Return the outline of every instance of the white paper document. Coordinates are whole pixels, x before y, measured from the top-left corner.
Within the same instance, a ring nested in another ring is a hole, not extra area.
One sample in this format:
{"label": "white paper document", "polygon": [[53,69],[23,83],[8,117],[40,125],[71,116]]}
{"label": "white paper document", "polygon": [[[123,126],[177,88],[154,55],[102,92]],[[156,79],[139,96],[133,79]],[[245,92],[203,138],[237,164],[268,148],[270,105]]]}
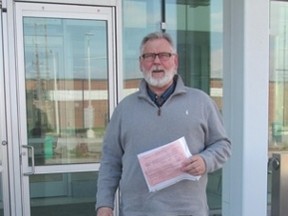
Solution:
{"label": "white paper document", "polygon": [[172,142],[157,148],[138,154],[138,159],[143,173],[150,192],[153,192],[165,188],[185,179],[192,180],[199,180],[200,176],[193,176],[187,173],[181,171],[181,167],[184,160],[192,156],[188,148],[185,138],[182,137]]}

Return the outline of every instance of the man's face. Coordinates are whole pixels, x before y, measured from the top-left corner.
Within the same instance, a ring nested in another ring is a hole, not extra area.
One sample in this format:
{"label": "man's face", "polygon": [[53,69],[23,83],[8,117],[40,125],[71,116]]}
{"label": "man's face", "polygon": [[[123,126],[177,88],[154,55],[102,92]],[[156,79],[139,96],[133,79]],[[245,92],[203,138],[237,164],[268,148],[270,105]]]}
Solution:
{"label": "man's face", "polygon": [[[170,44],[164,39],[155,39],[147,42],[144,47],[142,57],[140,57],[140,68],[148,85],[155,88],[168,88],[173,81],[173,78],[176,73],[178,65],[178,58],[177,54],[173,53],[173,50]],[[154,56],[158,53],[159,55]]]}

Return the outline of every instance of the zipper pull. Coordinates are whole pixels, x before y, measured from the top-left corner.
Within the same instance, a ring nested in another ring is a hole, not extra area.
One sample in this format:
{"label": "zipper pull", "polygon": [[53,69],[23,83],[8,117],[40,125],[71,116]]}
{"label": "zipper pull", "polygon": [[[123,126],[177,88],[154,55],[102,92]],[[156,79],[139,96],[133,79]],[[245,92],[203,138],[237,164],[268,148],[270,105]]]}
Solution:
{"label": "zipper pull", "polygon": [[161,114],[161,108],[159,106],[158,111],[157,113],[159,117]]}

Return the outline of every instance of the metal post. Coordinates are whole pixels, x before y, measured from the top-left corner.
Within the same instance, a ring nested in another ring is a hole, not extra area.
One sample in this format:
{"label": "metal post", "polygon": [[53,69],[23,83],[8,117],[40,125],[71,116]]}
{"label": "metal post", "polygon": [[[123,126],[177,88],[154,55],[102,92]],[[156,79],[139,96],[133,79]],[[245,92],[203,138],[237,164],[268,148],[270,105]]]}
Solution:
{"label": "metal post", "polygon": [[275,153],[272,158],[271,160],[273,169],[272,172],[272,191],[271,212],[271,216],[287,216],[288,214],[288,206],[287,202],[288,192],[288,153]]}

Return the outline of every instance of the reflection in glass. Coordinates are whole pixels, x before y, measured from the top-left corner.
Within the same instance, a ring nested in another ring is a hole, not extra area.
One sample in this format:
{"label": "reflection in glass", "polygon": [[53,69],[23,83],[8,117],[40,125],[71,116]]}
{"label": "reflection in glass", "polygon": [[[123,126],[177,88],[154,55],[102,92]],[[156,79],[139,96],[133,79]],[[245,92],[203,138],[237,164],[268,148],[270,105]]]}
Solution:
{"label": "reflection in glass", "polygon": [[[269,157],[271,158],[273,153],[283,153],[287,154],[288,148],[288,57],[288,5],[287,1],[270,1],[270,49],[269,94],[269,142],[268,149]],[[267,211],[269,212],[271,208],[272,198],[272,175],[273,170],[270,164],[268,175],[268,206]],[[281,165],[287,166],[287,164],[283,164]]]}
{"label": "reflection in glass", "polygon": [[269,110],[269,127],[270,131],[269,144],[269,148],[271,151],[288,150],[288,57],[288,6],[287,2],[279,1],[271,1],[270,30],[270,57],[271,55],[270,64],[270,84],[269,91],[270,89]]}
{"label": "reflection in glass", "polygon": [[97,172],[86,172],[84,173],[77,173],[55,174],[36,175],[30,177],[30,181],[31,189],[30,187],[31,201],[31,216],[52,216],[60,216],[67,215],[71,216],[88,215],[95,215],[95,199],[97,176]]}
{"label": "reflection in glass", "polygon": [[87,20],[46,18],[24,17],[24,44],[25,66],[26,90],[27,124],[28,143],[34,147],[36,165],[98,162],[101,155],[101,144],[104,132],[108,119],[108,80],[107,39],[106,22],[97,20]]}
{"label": "reflection in glass", "polygon": [[[161,0],[140,0],[123,0],[123,60],[124,66],[123,75],[124,79],[123,82],[124,92],[124,96],[129,94],[138,90],[139,81],[142,77],[138,64],[139,51],[139,47],[142,39],[145,35],[151,32],[158,31],[160,26],[161,18]],[[131,19],[131,17],[137,17],[137,19]]]}

